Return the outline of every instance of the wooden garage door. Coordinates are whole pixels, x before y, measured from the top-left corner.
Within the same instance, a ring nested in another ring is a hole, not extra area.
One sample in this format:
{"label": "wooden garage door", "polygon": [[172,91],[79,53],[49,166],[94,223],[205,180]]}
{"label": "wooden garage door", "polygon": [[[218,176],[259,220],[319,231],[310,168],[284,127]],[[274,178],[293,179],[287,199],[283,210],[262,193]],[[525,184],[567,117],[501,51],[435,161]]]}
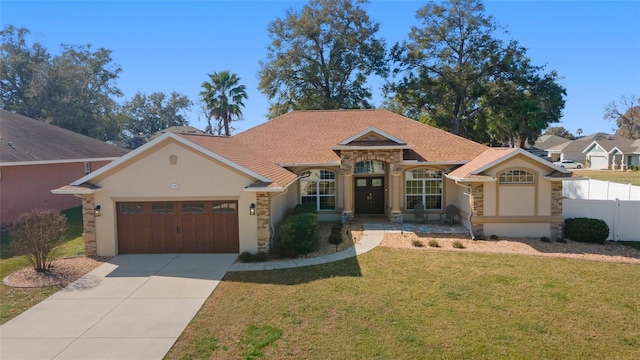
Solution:
{"label": "wooden garage door", "polygon": [[237,201],[196,201],[182,202],[171,201],[167,202],[117,202],[118,249],[120,254],[135,253],[237,253],[239,249],[239,235]]}

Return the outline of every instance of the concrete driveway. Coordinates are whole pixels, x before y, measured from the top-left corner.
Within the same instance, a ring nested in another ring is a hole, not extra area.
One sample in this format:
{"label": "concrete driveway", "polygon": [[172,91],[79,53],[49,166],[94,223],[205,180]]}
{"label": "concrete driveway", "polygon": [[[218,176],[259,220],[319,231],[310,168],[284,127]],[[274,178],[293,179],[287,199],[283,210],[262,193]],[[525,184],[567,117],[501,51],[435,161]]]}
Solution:
{"label": "concrete driveway", "polygon": [[223,277],[236,258],[237,254],[160,254],[156,255],[121,255],[102,265],[72,284],[0,327],[0,359],[21,359],[162,359]]}

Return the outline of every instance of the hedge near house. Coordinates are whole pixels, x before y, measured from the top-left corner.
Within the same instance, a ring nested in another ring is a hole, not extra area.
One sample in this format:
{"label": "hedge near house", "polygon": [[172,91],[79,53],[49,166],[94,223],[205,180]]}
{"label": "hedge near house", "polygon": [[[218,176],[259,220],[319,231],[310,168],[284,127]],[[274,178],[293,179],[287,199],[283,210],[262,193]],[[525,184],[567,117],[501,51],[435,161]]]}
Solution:
{"label": "hedge near house", "polygon": [[280,240],[282,245],[293,250],[299,254],[308,254],[316,249],[318,237],[318,232],[317,228],[318,224],[317,219],[317,214],[314,212],[302,212],[289,217],[282,226],[282,232]]}
{"label": "hedge near house", "polygon": [[579,242],[602,243],[606,240],[609,235],[609,228],[605,221],[600,219],[588,218],[570,218],[565,220],[565,235],[571,240]]}

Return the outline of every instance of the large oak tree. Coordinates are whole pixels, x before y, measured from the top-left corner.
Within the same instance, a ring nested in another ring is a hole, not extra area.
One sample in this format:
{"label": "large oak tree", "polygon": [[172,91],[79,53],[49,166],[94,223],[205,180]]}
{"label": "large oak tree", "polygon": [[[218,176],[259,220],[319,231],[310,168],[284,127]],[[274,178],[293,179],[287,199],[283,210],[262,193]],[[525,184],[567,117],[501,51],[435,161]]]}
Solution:
{"label": "large oak tree", "polygon": [[384,40],[375,37],[380,25],[371,20],[362,6],[366,1],[336,0],[312,0],[300,11],[288,10],[284,18],[279,18],[270,23],[267,30],[272,41],[267,48],[267,59],[261,63],[259,89],[269,97],[271,104],[268,116],[272,118],[292,110],[370,108],[371,91],[367,86],[367,78],[372,74],[384,75],[387,71]]}

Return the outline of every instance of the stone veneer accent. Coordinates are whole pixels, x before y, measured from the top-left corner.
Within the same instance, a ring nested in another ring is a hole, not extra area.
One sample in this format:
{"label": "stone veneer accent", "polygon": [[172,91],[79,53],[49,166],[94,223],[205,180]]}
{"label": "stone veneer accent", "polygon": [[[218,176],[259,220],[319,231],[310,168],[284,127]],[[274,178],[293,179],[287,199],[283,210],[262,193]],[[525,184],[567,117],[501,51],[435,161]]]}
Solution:
{"label": "stone veneer accent", "polygon": [[[340,175],[354,175],[354,171],[355,165],[359,162],[367,160],[376,160],[384,162],[389,165],[389,175],[401,175],[403,170],[403,151],[400,149],[374,149],[370,150],[341,150],[340,154],[341,156]],[[390,205],[389,218],[392,222],[399,223],[403,223],[403,216],[401,208],[394,209],[391,203]],[[353,217],[352,209],[345,209],[342,215],[343,221],[351,221]],[[390,183],[389,187],[392,191],[392,204],[393,202],[393,196],[398,196],[393,193],[394,181],[393,176],[389,176]],[[398,183],[394,186],[400,186]]]}
{"label": "stone veneer accent", "polygon": [[270,245],[271,232],[270,225],[270,198],[269,193],[256,193],[256,205],[257,227],[257,231],[258,251],[263,252],[268,252]]}
{"label": "stone veneer accent", "polygon": [[389,173],[392,174],[396,173],[401,175],[403,168],[402,161],[403,157],[401,148],[396,150],[341,150],[341,159],[340,174],[345,175],[353,175],[354,173],[355,164],[365,160],[376,160],[388,163],[390,166]]}
{"label": "stone veneer accent", "polygon": [[483,224],[478,224],[473,222],[473,216],[484,216],[484,204],[483,183],[472,183],[472,213],[473,215],[471,219],[472,225],[472,230],[475,235],[482,234],[484,230]]}
{"label": "stone veneer accent", "polygon": [[[552,219],[555,217],[562,219],[563,201],[563,183],[560,181],[556,181],[551,183],[551,213]],[[550,239],[557,239],[563,237],[563,221],[555,222],[552,220],[550,227]]]}
{"label": "stone veneer accent", "polygon": [[82,200],[83,232],[82,237],[84,242],[85,256],[88,257],[92,257],[97,255],[96,229],[95,228],[95,205],[94,194],[83,195]]}

